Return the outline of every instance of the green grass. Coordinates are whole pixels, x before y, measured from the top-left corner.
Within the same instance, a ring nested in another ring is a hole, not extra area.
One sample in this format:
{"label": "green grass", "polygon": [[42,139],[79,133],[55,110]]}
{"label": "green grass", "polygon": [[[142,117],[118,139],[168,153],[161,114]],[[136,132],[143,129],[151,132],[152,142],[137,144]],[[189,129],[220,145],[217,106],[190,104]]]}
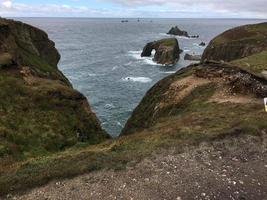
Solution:
{"label": "green grass", "polygon": [[171,46],[175,45],[177,40],[174,38],[166,38],[168,39],[163,39],[158,41],[157,43],[158,43],[165,46]]}
{"label": "green grass", "polygon": [[247,57],[242,59],[232,61],[231,63],[249,71],[253,72],[254,73],[259,73],[259,75],[262,71],[267,70],[267,50],[262,52],[261,52]]}
{"label": "green grass", "polygon": [[236,43],[254,44],[254,45],[261,42],[266,42],[267,28],[267,23],[261,23],[259,24],[255,24],[243,26],[231,29],[214,38],[211,42],[215,45],[222,44],[231,43],[238,42]]}
{"label": "green grass", "polygon": [[124,170],[127,164],[134,165],[145,158],[163,150],[174,147],[182,152],[185,147],[189,145],[197,145],[203,142],[210,142],[227,137],[235,137],[240,135],[251,135],[258,136],[262,134],[263,130],[267,130],[266,118],[267,114],[263,109],[263,105],[245,104],[235,104],[227,103],[219,104],[206,101],[209,96],[213,93],[213,85],[207,85],[197,88],[184,102],[185,107],[182,110],[177,104],[177,110],[170,115],[163,115],[159,117],[156,123],[148,128],[133,135],[121,137],[117,139],[107,141],[100,144],[87,147],[78,145],[71,148],[63,152],[57,153],[34,159],[30,159],[17,163],[12,166],[0,168],[0,194],[5,194],[13,191],[17,191],[47,183],[51,179],[66,178],[100,169],[107,169]]}
{"label": "green grass", "polygon": [[100,142],[105,138],[104,133],[97,124],[96,118],[93,114],[89,114],[84,107],[82,102],[87,100],[71,88],[58,81],[37,78],[35,85],[27,85],[21,77],[18,70],[1,70],[0,73],[0,126],[0,161],[13,159],[16,161],[44,155],[63,150],[78,143],[76,133],[79,130],[88,135],[88,144],[94,144]]}

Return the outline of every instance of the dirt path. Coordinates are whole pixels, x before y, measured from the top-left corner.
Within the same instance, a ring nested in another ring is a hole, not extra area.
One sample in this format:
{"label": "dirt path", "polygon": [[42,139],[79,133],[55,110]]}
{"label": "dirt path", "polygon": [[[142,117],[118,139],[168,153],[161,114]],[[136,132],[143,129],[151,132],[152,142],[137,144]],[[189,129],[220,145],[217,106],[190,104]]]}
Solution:
{"label": "dirt path", "polygon": [[249,137],[242,139],[238,138],[215,143],[213,145],[203,144],[196,149],[189,149],[183,153],[179,153],[174,149],[154,155],[135,166],[128,166],[126,170],[118,171],[99,171],[67,180],[50,182],[48,185],[38,188],[32,190],[22,196],[9,196],[9,199],[46,200],[53,200],[74,199],[85,200],[89,199],[96,200],[114,199],[129,200],[161,200],[214,199],[234,199],[243,200],[247,199],[256,200],[262,200],[267,199],[267,166],[266,139]]}

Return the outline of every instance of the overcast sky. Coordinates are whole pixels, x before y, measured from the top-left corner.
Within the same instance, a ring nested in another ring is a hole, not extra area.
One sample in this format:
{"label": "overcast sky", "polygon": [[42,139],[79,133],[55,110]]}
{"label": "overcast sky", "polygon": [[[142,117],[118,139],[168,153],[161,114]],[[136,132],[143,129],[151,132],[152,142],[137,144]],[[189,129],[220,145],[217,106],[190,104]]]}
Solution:
{"label": "overcast sky", "polygon": [[267,18],[267,0],[0,0],[0,16],[7,17],[141,17],[145,17],[152,18],[156,17],[173,18],[254,18]]}

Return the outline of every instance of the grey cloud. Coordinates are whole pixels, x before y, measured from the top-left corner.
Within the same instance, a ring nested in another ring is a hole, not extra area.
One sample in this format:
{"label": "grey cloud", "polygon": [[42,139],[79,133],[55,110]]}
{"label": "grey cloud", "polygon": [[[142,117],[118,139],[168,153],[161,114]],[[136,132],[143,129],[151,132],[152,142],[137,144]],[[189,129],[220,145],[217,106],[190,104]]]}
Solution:
{"label": "grey cloud", "polygon": [[192,8],[196,10],[197,8],[202,9],[209,10],[212,12],[221,11],[228,12],[249,13],[253,13],[265,16],[267,17],[267,1],[265,0],[100,0],[103,1],[107,1],[129,7],[154,6],[167,6],[173,9],[183,9],[187,8],[189,12],[191,8]]}

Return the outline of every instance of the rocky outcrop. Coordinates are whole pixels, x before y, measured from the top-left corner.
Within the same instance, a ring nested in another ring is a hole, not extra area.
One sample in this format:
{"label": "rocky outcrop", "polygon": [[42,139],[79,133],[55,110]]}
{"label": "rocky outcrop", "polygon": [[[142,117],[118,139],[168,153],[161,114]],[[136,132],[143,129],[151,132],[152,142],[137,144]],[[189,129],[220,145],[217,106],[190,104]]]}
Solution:
{"label": "rocky outcrop", "polygon": [[200,46],[204,46],[202,47],[206,46],[206,43],[202,42],[198,45]]}
{"label": "rocky outcrop", "polygon": [[199,38],[199,35],[194,35],[190,36],[187,31],[182,30],[177,27],[179,26],[174,26],[176,27],[172,27],[167,34],[172,35],[181,36],[191,38]]}
{"label": "rocky outcrop", "polygon": [[200,61],[201,59],[201,55],[195,55],[185,54],[184,59],[185,60],[196,61]]}
{"label": "rocky outcrop", "polygon": [[174,26],[176,27],[172,27],[167,34],[172,35],[182,36],[186,37],[190,37],[187,31],[180,30],[178,27],[179,26]]}
{"label": "rocky outcrop", "polygon": [[215,38],[210,42],[208,46],[205,50],[203,54],[202,60],[230,61],[243,58],[262,51],[267,48],[267,23],[259,23],[261,24],[246,25],[231,29],[221,34]]}
{"label": "rocky outcrop", "polygon": [[[249,126],[261,127],[261,130],[267,130],[266,123],[258,117],[258,112],[262,115],[266,115],[262,105],[262,98],[267,97],[267,81],[264,75],[266,71],[267,61],[267,23],[248,25],[232,29],[227,31],[213,39],[205,51],[201,63],[189,66],[180,70],[176,73],[160,81],[148,91],[146,95],[137,107],[123,129],[122,135],[129,135],[137,132],[152,133],[159,131],[166,131],[163,127],[167,127],[171,134],[176,131],[179,132],[185,132],[189,134],[200,133],[208,136],[205,132],[220,134],[220,132],[225,132],[229,127],[241,129],[243,134],[250,133]],[[244,119],[240,117],[240,110],[249,118],[251,123],[248,125]],[[216,123],[221,125],[214,133],[212,127],[217,127]],[[223,116],[233,121],[226,121],[219,116]],[[231,61],[230,63],[220,62],[221,60],[226,61]],[[187,59],[191,55],[186,55]],[[230,117],[231,112],[234,116]],[[200,119],[204,116],[205,120]],[[193,128],[194,124],[197,126]]]}
{"label": "rocky outcrop", "polygon": [[181,51],[179,47],[179,45],[177,39],[173,38],[169,38],[167,39],[163,39],[161,40],[148,43],[144,48],[142,52],[141,57],[148,57],[152,55],[152,51],[155,50],[154,61],[159,64],[170,65],[172,65],[179,61]]}
{"label": "rocky outcrop", "polygon": [[[259,112],[263,115],[267,115],[264,113],[263,106],[258,102],[262,102],[262,98],[267,95],[267,81],[246,71],[231,65],[213,62],[208,63],[198,64],[192,65],[180,70],[176,73],[160,81],[150,89],[134,111],[124,128],[121,135],[130,135],[136,133],[143,133],[152,134],[161,131],[170,130],[170,134],[181,131],[185,131],[191,134],[200,134],[206,132],[212,134],[224,132],[230,127],[237,127],[233,122],[237,122],[239,129],[247,129],[245,120],[238,114],[242,108],[245,113],[252,112],[247,117],[255,122],[256,127],[258,126],[254,120],[259,117],[255,114]],[[263,120],[257,119],[265,128],[267,131],[267,126]],[[214,132],[211,127],[219,125],[220,123],[220,128]],[[231,118],[232,122],[221,118],[222,115],[227,118]],[[231,113],[236,113],[230,117]],[[205,120],[201,119],[203,116]]]}
{"label": "rocky outcrop", "polygon": [[57,66],[60,56],[53,42],[49,39],[47,34],[39,29],[17,21],[0,19],[0,114],[0,158],[3,156],[13,156],[18,158],[22,155],[35,156],[41,154],[58,151],[74,145],[79,141],[80,134],[89,143],[97,143],[109,137],[102,129],[98,120],[95,115],[91,110],[86,98],[80,93],[72,88],[71,84],[63,74],[58,70]]}

